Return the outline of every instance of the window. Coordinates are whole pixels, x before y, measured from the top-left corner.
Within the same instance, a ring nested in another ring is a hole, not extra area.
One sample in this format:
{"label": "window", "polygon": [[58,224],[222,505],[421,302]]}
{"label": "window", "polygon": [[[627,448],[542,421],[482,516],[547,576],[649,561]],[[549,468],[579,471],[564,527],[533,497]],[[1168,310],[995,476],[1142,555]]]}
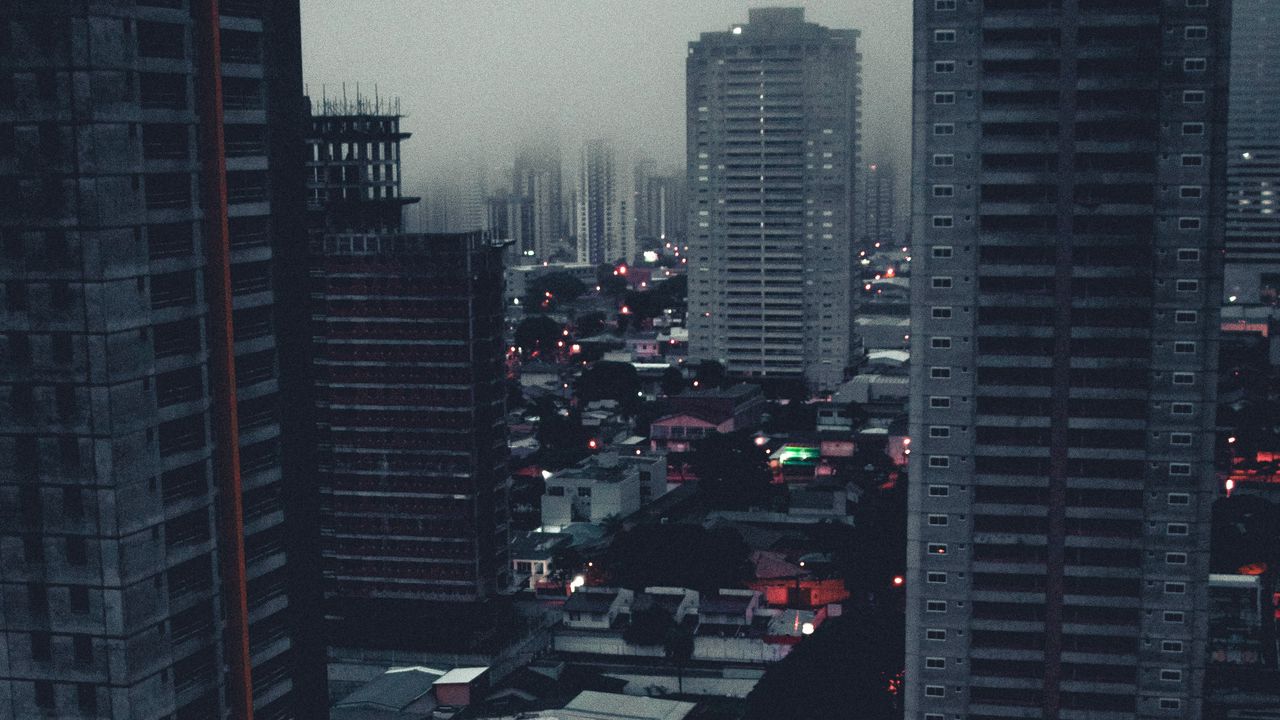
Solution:
{"label": "window", "polygon": [[1183,262],[1190,262],[1199,261],[1200,257],[1200,252],[1198,249],[1186,248],[1182,248],[1177,251],[1177,260]]}
{"label": "window", "polygon": [[1166,564],[1175,565],[1187,565],[1188,557],[1186,553],[1176,552],[1171,552],[1166,554],[1166,559],[1165,557]]}
{"label": "window", "polygon": [[83,566],[88,563],[87,546],[85,538],[81,537],[67,537],[65,541],[65,546],[67,561],[70,564],[76,566]]}
{"label": "window", "polygon": [[935,396],[931,396],[929,401],[931,409],[946,409],[951,407],[951,397]]}
{"label": "window", "polygon": [[957,0],[935,0],[935,11],[952,11],[956,10],[957,4]]}
{"label": "window", "polygon": [[45,585],[38,583],[28,583],[27,589],[28,605],[28,610],[34,616],[42,617],[48,615],[48,593]]}
{"label": "window", "polygon": [[930,367],[930,378],[936,380],[946,380],[951,378],[951,367]]}
{"label": "window", "polygon": [[1184,167],[1199,167],[1204,165],[1204,156],[1200,154],[1183,154],[1181,157],[1181,165]]}
{"label": "window", "polygon": [[77,701],[81,714],[88,715],[96,715],[98,710],[98,706],[96,689],[94,685],[83,683],[77,684]]}
{"label": "window", "polygon": [[935,154],[932,159],[934,167],[952,167],[955,163],[955,156],[952,154]]}
{"label": "window", "polygon": [[932,221],[933,228],[938,229],[951,229],[954,225],[954,216],[933,216]]}
{"label": "window", "polygon": [[945,439],[950,437],[951,433],[951,428],[948,426],[931,426],[929,429],[929,437],[936,439]]}
{"label": "window", "polygon": [[75,664],[86,665],[92,663],[93,657],[93,645],[90,635],[78,634],[73,636],[73,651]]}
{"label": "window", "polygon": [[944,658],[936,657],[926,658],[926,664],[925,662],[926,669],[937,670],[945,669],[946,665],[946,661]]}
{"label": "window", "polygon": [[928,572],[926,575],[926,582],[930,584],[945,584],[947,581],[947,572]]}
{"label": "window", "polygon": [[1169,468],[1169,474],[1172,476],[1191,476],[1191,465],[1187,463],[1170,463]]}
{"label": "window", "polygon": [[49,681],[35,681],[34,686],[35,704],[42,709],[51,710],[55,708],[55,698],[53,684]]}
{"label": "window", "polygon": [[83,586],[72,586],[69,590],[70,608],[73,613],[78,614],[87,614],[90,610],[90,601],[88,588]]}
{"label": "window", "polygon": [[936,527],[943,527],[948,525],[948,516],[944,514],[930,514],[927,519],[928,525]]}
{"label": "window", "polygon": [[1183,104],[1203,104],[1206,100],[1206,94],[1204,91],[1194,90],[1188,90],[1183,92]]}
{"label": "window", "polygon": [[1202,186],[1180,186],[1180,197],[1184,199],[1198,199],[1202,197]]}
{"label": "window", "polygon": [[1176,446],[1190,446],[1193,442],[1193,435],[1190,433],[1170,433],[1170,444]]}
{"label": "window", "polygon": [[945,697],[945,687],[940,685],[926,685],[925,690],[925,696],[932,698],[940,698]]}
{"label": "window", "polygon": [[940,43],[951,43],[956,41],[957,34],[955,30],[949,29],[934,30],[934,41]]}
{"label": "window", "polygon": [[950,136],[955,135],[955,125],[952,123],[936,123],[933,128],[933,134],[936,136]]}
{"label": "window", "polygon": [[928,488],[928,495],[931,497],[947,497],[949,494],[949,487],[944,485],[930,485]]}
{"label": "window", "polygon": [[926,612],[933,613],[945,613],[947,609],[947,602],[944,600],[928,600],[926,603]]}
{"label": "window", "polygon": [[[1181,709],[1181,700],[1174,698],[1160,698],[1159,703],[1160,710],[1167,710],[1176,711]],[[1198,0],[1188,0],[1189,5],[1193,2],[1200,1]]]}
{"label": "window", "polygon": [[1190,501],[1190,495],[1185,493],[1169,493],[1167,499],[1168,505],[1182,506],[1189,505]]}
{"label": "window", "polygon": [[1181,582],[1166,582],[1164,585],[1164,592],[1167,594],[1185,594],[1186,588],[1186,584]]}
{"label": "window", "polygon": [[1175,323],[1187,324],[1196,323],[1198,319],[1198,315],[1197,311],[1185,310],[1175,311]]}
{"label": "window", "polygon": [[34,632],[30,634],[31,654],[32,661],[41,662],[50,662],[52,659],[52,647],[51,636],[46,632]]}
{"label": "window", "polygon": [[1160,672],[1160,680],[1167,682],[1180,682],[1182,679],[1182,671],[1175,669],[1162,669]]}
{"label": "window", "polygon": [[1183,652],[1183,645],[1182,641],[1172,640],[1165,640],[1161,642],[1161,651],[1168,653],[1179,653]]}
{"label": "window", "polygon": [[956,97],[954,92],[934,92],[934,104],[939,105],[954,105]]}
{"label": "window", "polygon": [[954,185],[932,185],[932,193],[934,197],[954,197]]}
{"label": "window", "polygon": [[1188,26],[1184,28],[1184,38],[1187,40],[1204,40],[1208,38],[1209,31],[1207,26]]}
{"label": "window", "polygon": [[1172,624],[1182,624],[1185,620],[1185,614],[1180,611],[1165,611],[1163,614],[1163,618],[1164,622]]}
{"label": "window", "polygon": [[1181,217],[1179,220],[1179,229],[1184,231],[1199,230],[1202,225],[1201,219],[1193,217]]}
{"label": "window", "polygon": [[1185,136],[1192,136],[1203,135],[1205,128],[1204,123],[1196,122],[1188,122],[1182,124],[1182,134]]}
{"label": "window", "polygon": [[1193,385],[1195,381],[1195,374],[1187,372],[1175,372],[1172,377],[1172,383],[1175,385]]}
{"label": "window", "polygon": [[[931,256],[935,259],[950,259],[953,255],[953,250],[952,246],[942,245],[931,247]],[[950,279],[947,277],[947,287],[950,287]]]}
{"label": "window", "polygon": [[952,278],[948,276],[938,276],[931,279],[931,287],[934,289],[950,289],[952,286]]}
{"label": "window", "polygon": [[1166,527],[1166,534],[1172,536],[1185,536],[1189,534],[1189,526],[1184,523],[1168,523]]}
{"label": "window", "polygon": [[933,337],[930,341],[930,347],[933,349],[941,349],[939,350],[950,349],[952,346],[952,339],[949,337]]}
{"label": "window", "polygon": [[948,320],[953,318],[953,311],[951,307],[945,306],[931,307],[931,318],[937,320]]}
{"label": "window", "polygon": [[[927,546],[928,555],[946,555],[948,551],[948,546],[944,543],[932,543]],[[944,603],[944,610],[945,608],[945,601]]]}
{"label": "window", "polygon": [[1207,68],[1207,62],[1205,58],[1186,58],[1183,63],[1184,71],[1190,73],[1195,73],[1204,72]]}
{"label": "window", "polygon": [[1175,354],[1195,354],[1196,350],[1196,343],[1191,341],[1180,341],[1174,343],[1174,348],[1173,350]]}
{"label": "window", "polygon": [[956,63],[953,61],[935,61],[934,66],[934,72],[941,74],[954,73],[956,68]]}
{"label": "window", "polygon": [[949,468],[951,464],[949,456],[930,456],[928,459],[928,466],[931,468],[937,468],[942,469]]}
{"label": "window", "polygon": [[1184,403],[1176,402],[1171,404],[1171,414],[1178,415],[1190,415],[1194,413],[1194,405],[1191,403]]}
{"label": "window", "polygon": [[944,629],[926,629],[926,639],[930,641],[945,641],[947,636],[947,631]]}

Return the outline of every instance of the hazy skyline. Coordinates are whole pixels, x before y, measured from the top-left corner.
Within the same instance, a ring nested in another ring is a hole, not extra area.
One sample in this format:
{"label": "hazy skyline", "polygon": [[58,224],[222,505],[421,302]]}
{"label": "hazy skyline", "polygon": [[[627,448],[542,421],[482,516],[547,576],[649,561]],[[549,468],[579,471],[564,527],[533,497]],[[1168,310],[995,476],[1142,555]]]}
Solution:
{"label": "hazy skyline", "polygon": [[302,5],[304,74],[310,96],[347,94],[354,97],[357,82],[362,93],[399,97],[406,117],[403,127],[414,135],[404,146],[405,190],[411,193],[460,166],[478,161],[489,167],[508,166],[521,140],[557,135],[570,161],[582,140],[607,136],[625,147],[653,155],[660,168],[683,169],[685,136],[685,59],[688,44],[702,32],[718,31],[746,21],[748,8],[774,5],[805,6],[807,20],[832,27],[860,29],[863,64],[864,160],[893,163],[903,189],[910,158],[911,4],[908,0],[809,0],[779,3],[720,0],[510,0],[305,0]]}

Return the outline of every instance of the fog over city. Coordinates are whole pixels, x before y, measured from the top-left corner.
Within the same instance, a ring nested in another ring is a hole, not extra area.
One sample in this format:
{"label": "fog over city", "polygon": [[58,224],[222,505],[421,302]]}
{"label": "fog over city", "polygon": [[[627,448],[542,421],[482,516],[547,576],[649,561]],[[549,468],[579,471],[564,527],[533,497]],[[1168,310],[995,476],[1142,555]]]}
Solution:
{"label": "fog over city", "polygon": [[687,44],[702,32],[719,31],[746,21],[748,8],[769,5],[805,6],[807,20],[835,28],[862,30],[864,160],[893,162],[904,201],[910,143],[911,3],[907,0],[792,0],[786,3],[705,0],[306,0],[302,6],[305,79],[311,97],[334,96],[362,94],[398,97],[413,139],[404,145],[405,192],[419,193],[425,184],[477,163],[493,169],[508,164],[521,141],[557,136],[567,159],[586,137],[610,137],[624,147],[651,155],[661,167],[683,167],[685,126],[684,60]]}

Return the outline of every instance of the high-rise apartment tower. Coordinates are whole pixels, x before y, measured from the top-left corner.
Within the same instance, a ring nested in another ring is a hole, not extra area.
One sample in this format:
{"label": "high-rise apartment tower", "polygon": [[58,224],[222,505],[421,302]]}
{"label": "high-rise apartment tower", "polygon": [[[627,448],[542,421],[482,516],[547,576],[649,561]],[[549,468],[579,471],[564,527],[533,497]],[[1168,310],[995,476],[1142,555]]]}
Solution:
{"label": "high-rise apartment tower", "polygon": [[1007,718],[1199,718],[1205,658],[1209,519],[1215,488],[1213,463],[1216,366],[1224,216],[1229,3],[1222,0],[918,0],[915,4],[915,79],[910,511],[907,586],[906,716],[928,720]]}
{"label": "high-rise apartment tower", "polygon": [[600,264],[632,261],[636,253],[634,179],[633,168],[627,160],[627,155],[605,140],[595,140],[585,144],[581,150],[575,196],[575,219],[578,262]]}
{"label": "high-rise apartment tower", "polygon": [[0,9],[0,309],[0,481],[4,663],[0,665],[0,717],[90,717],[117,720],[276,720],[325,716],[322,655],[314,646],[312,584],[304,582],[312,539],[300,434],[290,432],[306,420],[290,412],[303,390],[287,371],[298,355],[279,351],[296,341],[296,275],[303,247],[302,100],[298,2],[141,0],[127,3],[9,2]]}
{"label": "high-rise apartment tower", "polygon": [[835,30],[805,21],[802,8],[751,9],[748,23],[721,32],[705,33],[689,45],[687,60],[687,147],[690,351],[693,358],[723,362],[731,374],[804,380],[814,387],[833,388],[843,379],[853,343],[851,308],[855,180],[858,163],[860,63],[856,30]]}

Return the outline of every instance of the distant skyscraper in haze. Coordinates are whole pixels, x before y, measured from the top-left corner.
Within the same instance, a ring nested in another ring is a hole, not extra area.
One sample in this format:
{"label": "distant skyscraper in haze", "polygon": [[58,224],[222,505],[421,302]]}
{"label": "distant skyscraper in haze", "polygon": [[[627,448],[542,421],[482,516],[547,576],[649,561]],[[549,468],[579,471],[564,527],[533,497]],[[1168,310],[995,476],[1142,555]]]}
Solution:
{"label": "distant skyscraper in haze", "polygon": [[294,377],[306,273],[299,3],[298,2],[5,3],[0,14],[0,486],[4,663],[0,664],[0,716],[7,718],[108,718],[115,720],[301,719],[326,716],[323,659],[304,558],[316,542],[310,483],[297,430],[306,419]]}
{"label": "distant skyscraper in haze", "polygon": [[862,188],[863,192],[862,204],[863,212],[862,228],[864,249],[874,249],[877,242],[882,247],[890,247],[896,244],[895,199],[895,178],[892,168],[882,163],[875,163],[866,166],[863,176]]}
{"label": "distant skyscraper in haze", "polygon": [[636,225],[638,241],[661,245],[667,242],[683,239],[688,221],[685,194],[685,179],[682,175],[659,175],[653,167],[637,168],[636,176]]}
{"label": "distant skyscraper in haze", "polygon": [[806,380],[812,387],[833,388],[843,379],[854,342],[851,319],[855,175],[859,162],[860,58],[856,30],[835,30],[805,21],[803,8],[751,9],[748,23],[723,32],[705,33],[689,45],[687,61],[687,171],[689,207],[689,325],[691,358],[723,362],[732,374]]}
{"label": "distant skyscraper in haze", "polygon": [[513,192],[524,199],[528,206],[531,219],[529,246],[533,251],[533,262],[547,261],[556,251],[565,235],[565,224],[562,209],[562,163],[559,147],[554,145],[541,145],[522,148],[516,155],[513,171]]}
{"label": "distant skyscraper in haze", "polygon": [[915,91],[909,501],[905,717],[929,720],[960,718],[1200,718],[1206,655],[1210,509],[1217,492],[1213,460],[1226,170],[1226,111],[1229,2],[967,2],[920,0],[915,5]]}
{"label": "distant skyscraper in haze", "polygon": [[1228,140],[1228,186],[1225,294],[1241,304],[1280,304],[1280,74],[1275,66],[1280,54],[1280,6],[1273,0],[1234,0],[1231,52],[1231,80]]}
{"label": "distant skyscraper in haze", "polygon": [[520,194],[506,194],[489,198],[488,203],[488,216],[486,227],[491,236],[496,239],[512,240],[510,262],[522,265],[531,265],[536,263],[538,254],[535,231],[534,204]]}
{"label": "distant skyscraper in haze", "polygon": [[634,202],[634,167],[628,162],[627,155],[605,140],[596,140],[585,143],[580,154],[575,193],[575,220],[578,262],[601,264],[632,260],[636,253]]}

